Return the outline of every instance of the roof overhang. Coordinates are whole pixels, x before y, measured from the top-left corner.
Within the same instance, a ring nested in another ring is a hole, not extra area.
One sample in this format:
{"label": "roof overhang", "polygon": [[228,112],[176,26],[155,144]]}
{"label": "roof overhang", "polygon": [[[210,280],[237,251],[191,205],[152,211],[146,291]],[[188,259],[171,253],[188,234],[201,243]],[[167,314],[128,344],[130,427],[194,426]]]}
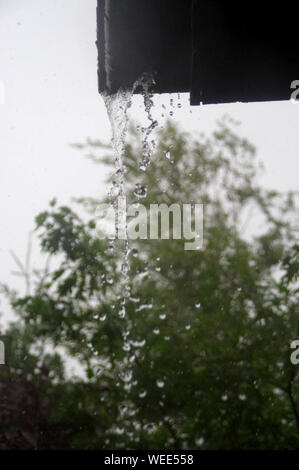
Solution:
{"label": "roof overhang", "polygon": [[210,103],[286,100],[290,99],[292,81],[299,79],[299,37],[297,25],[299,8],[296,2],[266,2],[254,0],[250,2],[241,2],[217,0],[98,0],[97,19],[98,24],[99,92],[115,93],[119,88],[131,88],[134,82],[145,72],[154,73],[156,85],[153,92],[191,92],[191,104]]}

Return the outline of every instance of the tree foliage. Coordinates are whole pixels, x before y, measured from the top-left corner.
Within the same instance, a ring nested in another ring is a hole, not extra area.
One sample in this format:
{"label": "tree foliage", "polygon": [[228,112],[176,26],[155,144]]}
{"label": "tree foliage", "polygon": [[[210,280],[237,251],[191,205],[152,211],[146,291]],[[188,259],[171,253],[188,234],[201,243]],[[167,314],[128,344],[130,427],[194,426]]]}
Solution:
{"label": "tree foliage", "polygon": [[[159,133],[151,164],[147,172],[140,172],[138,165],[143,146],[138,133],[132,125],[125,158],[127,199],[131,203],[135,201],[134,186],[139,184],[149,189],[142,203],[204,203],[204,248],[198,251],[184,251],[184,240],[137,240],[130,243],[130,296],[128,300],[126,321],[119,316],[123,298],[119,252],[110,250],[108,241],[97,239],[95,210],[100,201],[85,197],[79,202],[87,208],[88,219],[80,217],[72,207],[60,207],[54,199],[48,209],[36,217],[36,228],[42,250],[56,260],[56,268],[48,271],[34,286],[33,293],[10,299],[19,321],[10,326],[9,332],[14,344],[9,375],[2,372],[4,390],[17,390],[27,398],[9,398],[13,405],[0,407],[0,431],[2,448],[140,449],[296,449],[299,443],[299,399],[298,368],[290,363],[290,342],[298,337],[298,261],[299,247],[295,227],[296,207],[294,194],[282,194],[259,187],[259,168],[254,147],[245,139],[238,136],[231,121],[221,121],[211,137],[191,136],[170,123]],[[112,164],[110,150],[98,142],[89,141],[79,147],[90,151],[95,164]],[[83,378],[71,378],[66,372],[71,357],[79,361]],[[124,360],[130,361],[132,373],[129,382],[123,375]],[[20,422],[11,418],[24,412],[27,418]],[[124,336],[129,346],[124,349]],[[8,417],[12,424],[7,428]]]}

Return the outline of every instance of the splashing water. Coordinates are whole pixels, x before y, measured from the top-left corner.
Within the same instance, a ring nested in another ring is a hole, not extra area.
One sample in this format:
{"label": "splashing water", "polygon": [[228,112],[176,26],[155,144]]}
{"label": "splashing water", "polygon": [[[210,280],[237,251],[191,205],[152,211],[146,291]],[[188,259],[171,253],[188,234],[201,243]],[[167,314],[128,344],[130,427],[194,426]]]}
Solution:
{"label": "splashing water", "polygon": [[[118,314],[119,317],[123,322],[122,334],[123,350],[125,354],[123,361],[119,366],[119,378],[124,390],[124,410],[129,408],[125,403],[128,403],[129,398],[129,394],[134,383],[132,365],[135,358],[131,353],[131,345],[135,344],[130,340],[131,328],[130,320],[127,316],[127,300],[131,298],[130,281],[130,263],[129,258],[130,250],[128,238],[127,213],[127,201],[125,179],[125,167],[124,160],[126,145],[126,138],[129,120],[128,111],[131,106],[133,93],[138,86],[142,89],[145,111],[150,125],[144,130],[144,134],[142,142],[142,158],[139,166],[142,171],[146,170],[150,162],[154,141],[148,142],[153,131],[159,123],[153,119],[151,112],[153,104],[153,96],[149,90],[154,83],[153,78],[148,74],[144,74],[134,85],[131,90],[120,90],[114,95],[103,95],[112,130],[112,140],[115,163],[115,172],[113,176],[113,180],[108,195],[115,214],[115,237],[112,241],[112,247],[120,256],[120,268],[121,274],[120,289],[122,298]],[[146,197],[147,193],[147,188],[140,185],[136,185],[134,193],[138,199]],[[122,416],[129,417],[128,413],[123,411]],[[143,345],[143,343],[138,343],[138,347]]]}
{"label": "splashing water", "polygon": [[[121,269],[122,275],[122,286],[123,298],[119,312],[120,318],[125,318],[126,314],[126,299],[130,297],[130,282],[129,273],[130,269],[129,256],[128,228],[127,223],[127,201],[125,183],[125,168],[124,159],[127,133],[129,120],[128,111],[131,106],[133,93],[137,88],[141,88],[144,102],[145,111],[150,125],[144,131],[144,136],[142,142],[142,159],[139,166],[142,171],[146,170],[150,162],[154,144],[154,140],[149,142],[150,137],[154,129],[158,126],[158,122],[152,117],[153,95],[150,90],[155,83],[152,74],[145,73],[136,81],[131,90],[124,90],[120,89],[115,95],[102,94],[107,110],[112,129],[112,140],[115,162],[115,174],[108,194],[115,213],[115,237],[118,241],[122,241],[120,252],[122,259]],[[147,194],[146,186],[136,185],[134,194],[138,199],[145,198]]]}
{"label": "splashing water", "polygon": [[[154,142],[157,127],[163,130],[170,117],[172,121],[179,117],[185,99],[179,94],[173,94],[166,98],[159,95],[155,98],[155,108],[152,88],[156,82],[151,74],[143,74],[130,90],[119,90],[115,95],[103,95],[111,125],[115,167],[111,185],[109,189],[109,198],[115,214],[115,238],[109,240],[109,250],[115,253],[118,260],[118,270],[119,278],[118,285],[113,287],[115,298],[113,309],[118,317],[121,328],[120,338],[122,351],[122,359],[115,357],[111,364],[111,374],[115,374],[116,386],[120,388],[122,400],[113,425],[106,433],[118,436],[125,434],[130,442],[135,439],[134,422],[132,418],[137,411],[134,395],[134,389],[137,393],[141,404],[149,399],[146,388],[136,389],[138,376],[135,372],[136,366],[151,344],[148,338],[140,331],[136,331],[130,311],[134,310],[134,315],[157,317],[157,324],[149,331],[151,340],[162,340],[168,343],[174,339],[173,335],[166,334],[168,311],[157,311],[154,298],[145,300],[137,295],[143,282],[155,269],[155,277],[163,275],[163,264],[160,258],[156,258],[157,263],[150,264],[145,254],[132,247],[128,239],[127,210],[127,193],[136,205],[147,202],[151,187],[143,179],[150,181],[146,174],[151,164],[154,152],[160,159],[160,154],[171,164],[175,164],[175,149],[171,142]],[[138,164],[140,172],[135,185],[132,189],[132,194],[128,193],[126,186],[126,169],[125,160],[126,142],[129,120],[129,114],[135,90],[142,96],[136,100],[142,112],[142,124],[137,126],[141,148],[141,155]],[[168,388],[168,376],[157,376],[153,382],[156,394],[160,395],[159,407],[163,408]],[[157,424],[148,422],[143,430],[149,434],[155,432]],[[137,261],[136,274],[133,280],[130,265]],[[100,365],[96,374],[103,377],[106,367]],[[192,327],[190,322],[182,327],[186,336]],[[200,302],[195,299],[194,306],[199,314],[202,308]],[[106,282],[111,288],[115,280],[106,275]],[[98,322],[105,322],[107,314],[97,316]],[[168,189],[162,180],[161,185],[162,194]],[[159,101],[162,107],[158,111],[160,117],[156,119]],[[136,294],[131,287],[133,283],[137,285]],[[141,379],[138,384],[144,386]]]}
{"label": "splashing water", "polygon": [[[130,297],[130,284],[129,273],[130,269],[129,260],[129,248],[127,232],[127,202],[125,182],[125,169],[124,160],[128,122],[128,111],[131,105],[132,100],[133,90],[119,90],[115,95],[103,95],[112,130],[112,140],[115,164],[115,172],[113,176],[113,181],[108,193],[109,198],[115,214],[115,237],[112,241],[112,249],[118,252],[120,259],[120,269],[121,273],[120,280],[121,301],[118,312],[119,318],[123,321],[122,334],[122,348],[125,354],[123,361],[119,366],[119,370],[118,374],[124,393],[124,405],[123,410],[129,409],[125,405],[127,394],[130,390],[133,373],[132,368],[129,361],[130,347],[128,336],[128,328],[129,324],[126,315],[126,308],[127,298]],[[125,414],[127,413],[123,411],[118,418],[122,421]]]}
{"label": "splashing water", "polygon": [[[134,364],[141,349],[146,347],[147,343],[145,338],[132,336],[133,326],[128,314],[128,301],[133,302],[135,311],[142,313],[153,308],[153,304],[149,303],[140,305],[140,299],[132,296],[130,285],[130,256],[143,260],[136,248],[130,249],[128,238],[126,178],[126,170],[124,161],[130,109],[134,92],[140,89],[143,99],[143,107],[147,124],[137,128],[141,139],[141,157],[139,163],[139,168],[142,173],[146,172],[151,162],[156,145],[153,134],[158,125],[158,121],[154,117],[153,108],[154,104],[152,89],[155,83],[153,76],[149,74],[143,74],[130,90],[119,90],[115,95],[103,95],[112,129],[112,140],[115,164],[115,169],[112,183],[109,190],[109,198],[115,214],[115,238],[110,240],[109,247],[118,255],[120,279],[117,289],[118,295],[116,305],[118,309],[118,316],[122,323],[122,331],[121,335],[123,355],[123,359],[115,364],[118,369],[117,386],[121,386],[123,393],[123,402],[119,416],[119,425],[110,431],[116,433],[125,432],[130,436],[131,417],[133,412],[132,389],[138,382],[134,379]],[[162,117],[166,119],[175,115],[182,106],[180,93],[176,99],[171,95],[168,106],[162,105]],[[137,183],[133,189],[135,200],[141,200],[147,197],[148,187]],[[157,389],[164,390],[168,380],[164,376],[156,381]],[[170,163],[174,163],[172,152],[172,144],[165,152],[165,157]],[[145,266],[139,273],[139,282],[148,275],[149,269]],[[152,334],[158,336],[163,334],[161,329],[157,327],[152,330]],[[159,315],[159,319],[162,323],[168,316],[163,312]],[[145,398],[147,394],[146,390],[142,390],[139,395],[140,398]],[[113,280],[108,277],[106,282],[113,285]],[[107,315],[103,315],[98,321],[105,321]],[[163,336],[165,341],[171,340],[170,336]],[[156,266],[156,272],[160,272],[162,267]],[[191,325],[187,324],[184,329],[190,330]],[[200,309],[200,304],[196,303],[196,308]],[[150,424],[147,432],[151,432]]]}
{"label": "splashing water", "polygon": [[126,207],[127,205],[125,183],[125,169],[124,162],[125,146],[128,123],[128,110],[131,105],[133,91],[127,90],[119,90],[116,94],[103,96],[112,128],[112,140],[115,162],[115,172],[112,184],[108,193],[112,207],[113,205],[115,216],[115,238],[113,242],[113,249],[116,246],[115,241],[117,239],[120,246],[119,250],[121,258],[121,272],[122,274],[120,287],[123,295],[118,314],[121,319],[124,319],[126,315],[126,300],[130,295],[129,272],[130,268],[128,255],[129,251],[127,232],[127,226]]}
{"label": "splashing water", "polygon": [[113,95],[103,95],[112,129],[112,142],[114,151],[115,163],[115,175],[109,193],[110,200],[115,210],[116,216],[116,238],[127,240],[126,207],[126,202],[125,181],[124,177],[125,173],[124,162],[125,145],[128,123],[128,110],[131,106],[132,92],[125,90],[121,90]]}
{"label": "splashing water", "polygon": [[155,84],[154,78],[152,74],[143,74],[136,84],[142,88],[142,92],[144,103],[145,111],[150,124],[147,129],[144,129],[144,137],[142,143],[142,157],[141,161],[139,165],[140,170],[145,171],[148,167],[150,163],[153,149],[152,148],[155,144],[153,140],[150,142],[150,137],[155,128],[158,126],[158,121],[154,119],[152,115],[153,99],[153,93],[151,93],[151,89]]}

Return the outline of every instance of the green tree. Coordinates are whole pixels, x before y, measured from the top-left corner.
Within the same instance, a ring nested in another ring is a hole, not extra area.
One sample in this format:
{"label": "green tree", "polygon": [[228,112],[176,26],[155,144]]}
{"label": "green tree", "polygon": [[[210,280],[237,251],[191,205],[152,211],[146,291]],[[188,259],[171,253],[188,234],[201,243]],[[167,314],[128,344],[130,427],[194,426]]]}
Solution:
{"label": "green tree", "polygon": [[[100,202],[87,197],[80,200],[87,210],[88,220],[83,219],[70,207],[58,207],[55,200],[36,220],[42,250],[57,260],[55,269],[45,273],[36,285],[33,294],[11,300],[20,321],[12,326],[9,333],[17,339],[19,353],[15,355],[11,376],[18,380],[20,369],[28,382],[38,388],[44,418],[42,430],[45,441],[37,439],[35,446],[46,446],[54,448],[213,449],[296,449],[299,444],[298,401],[299,397],[298,370],[290,361],[290,342],[298,337],[298,246],[294,218],[296,214],[295,195],[262,189],[258,183],[259,167],[253,146],[245,139],[238,136],[231,120],[223,120],[211,136],[194,138],[169,123],[158,135],[154,154],[148,172],[139,171],[138,162],[143,143],[132,125],[125,156],[127,197],[129,203],[135,202],[134,189],[136,184],[149,188],[142,204],[204,203],[204,247],[198,251],[184,251],[184,240],[136,240],[130,244],[130,296],[127,300],[125,320],[119,316],[123,299],[123,275],[119,267],[121,254],[110,249],[109,242],[97,239],[95,211]],[[99,142],[89,141],[76,147],[91,150],[94,163],[111,164],[113,158],[108,148]],[[85,379],[69,379],[64,372],[68,357],[78,358],[85,375]],[[55,353],[55,347],[63,347],[66,353],[62,356]],[[130,364],[129,375],[124,368],[125,360]],[[248,221],[253,223],[250,236]],[[38,385],[44,375],[43,386]]]}

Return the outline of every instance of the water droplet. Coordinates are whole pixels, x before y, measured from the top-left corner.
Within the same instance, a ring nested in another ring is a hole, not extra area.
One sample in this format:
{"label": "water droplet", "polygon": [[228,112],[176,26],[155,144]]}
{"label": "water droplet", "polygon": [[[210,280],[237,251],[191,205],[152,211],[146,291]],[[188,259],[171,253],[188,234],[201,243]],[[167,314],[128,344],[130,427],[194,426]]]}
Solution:
{"label": "water droplet", "polygon": [[128,371],[122,371],[120,374],[120,378],[123,382],[128,383],[132,380],[133,375],[131,370],[126,370]]}
{"label": "water droplet", "polygon": [[127,275],[128,273],[128,265],[127,263],[123,263],[121,267],[121,270],[122,274]]}
{"label": "water droplet", "polygon": [[123,350],[127,352],[130,351],[131,347],[129,343],[125,342],[127,343],[124,343],[123,348]]}
{"label": "water droplet", "polygon": [[104,314],[99,317],[99,318],[101,322],[104,322],[106,319],[107,315],[105,314]]}
{"label": "water droplet", "polygon": [[148,393],[144,390],[143,390],[139,393],[139,397],[141,398],[145,398],[147,394]]}
{"label": "water droplet", "polygon": [[124,306],[122,306],[118,313],[118,314],[121,319],[125,318],[126,314],[126,311]]}
{"label": "water droplet", "polygon": [[135,187],[134,194],[137,198],[142,199],[140,198],[145,198],[147,195],[147,189],[146,187],[139,184],[136,184]]}
{"label": "water droplet", "polygon": [[195,442],[196,446],[200,447],[201,446],[204,444],[204,439],[201,437],[195,440]]}
{"label": "water droplet", "polygon": [[144,427],[144,429],[149,433],[151,433],[155,432],[156,428],[155,424],[151,423],[147,424]]}
{"label": "water droplet", "polygon": [[137,341],[138,340],[134,341],[132,339],[131,344],[132,346],[136,348],[141,348],[146,344],[146,340],[144,338],[143,340]]}
{"label": "water droplet", "polygon": [[147,165],[143,162],[142,161],[139,165],[139,169],[144,172],[147,170],[148,165]]}
{"label": "water droplet", "polygon": [[131,363],[132,363],[136,360],[136,356],[134,354],[130,356],[129,361]]}
{"label": "water droplet", "polygon": [[124,428],[116,427],[114,430],[117,435],[123,435],[124,433]]}
{"label": "water droplet", "polygon": [[137,257],[139,253],[137,249],[133,248],[131,251],[132,256],[136,258]]}
{"label": "water droplet", "polygon": [[157,379],[156,384],[158,388],[163,388],[165,386],[165,382],[162,380],[158,380]]}
{"label": "water droplet", "polygon": [[128,410],[128,407],[126,405],[122,404],[121,406],[120,404],[119,410],[120,408],[120,413],[123,415],[125,415]]}
{"label": "water droplet", "polygon": [[121,189],[119,184],[117,182],[113,181],[109,189],[108,190],[108,195],[109,197],[112,201],[116,199],[120,194]]}
{"label": "water droplet", "polygon": [[136,311],[137,312],[139,312],[146,309],[151,309],[153,308],[153,304],[144,304],[137,308]]}

